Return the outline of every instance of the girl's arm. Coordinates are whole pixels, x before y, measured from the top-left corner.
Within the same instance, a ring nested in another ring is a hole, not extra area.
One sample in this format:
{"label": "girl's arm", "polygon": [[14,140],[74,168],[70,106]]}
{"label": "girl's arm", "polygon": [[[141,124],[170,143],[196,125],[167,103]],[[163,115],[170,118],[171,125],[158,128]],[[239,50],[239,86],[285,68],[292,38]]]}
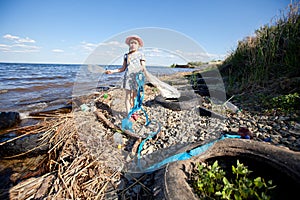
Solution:
{"label": "girl's arm", "polygon": [[104,72],[107,74],[109,74],[121,72],[125,71],[127,67],[127,63],[125,59],[124,59],[123,63],[122,68],[112,70],[108,70]]}
{"label": "girl's arm", "polygon": [[144,72],[146,71],[146,64],[145,60],[140,60],[141,65],[143,73]]}
{"label": "girl's arm", "polygon": [[124,58],[122,68],[118,69],[118,72],[122,72],[126,70],[127,66],[127,60],[125,59]]}
{"label": "girl's arm", "polygon": [[145,74],[146,71],[146,67],[145,56],[142,52],[140,59],[140,62],[142,70]]}

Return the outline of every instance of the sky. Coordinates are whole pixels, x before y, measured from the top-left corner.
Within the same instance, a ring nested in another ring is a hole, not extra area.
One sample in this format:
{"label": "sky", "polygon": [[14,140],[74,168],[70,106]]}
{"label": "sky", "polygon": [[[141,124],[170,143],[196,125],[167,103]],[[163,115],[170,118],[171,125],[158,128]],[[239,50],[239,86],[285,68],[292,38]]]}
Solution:
{"label": "sky", "polygon": [[[262,26],[267,24],[286,9],[291,0],[190,0],[134,0],[130,1],[114,0],[107,1],[95,0],[0,0],[0,62],[81,64],[88,62],[96,62],[104,64],[121,62],[122,54],[129,49],[124,43],[126,36],[133,34],[138,34],[143,38],[145,55],[150,57],[149,64],[165,64],[189,61],[200,61],[205,58],[198,55],[205,53],[208,60],[224,59],[235,49],[239,40],[251,35]],[[187,54],[196,56],[188,58]],[[172,56],[178,59],[171,60]]]}

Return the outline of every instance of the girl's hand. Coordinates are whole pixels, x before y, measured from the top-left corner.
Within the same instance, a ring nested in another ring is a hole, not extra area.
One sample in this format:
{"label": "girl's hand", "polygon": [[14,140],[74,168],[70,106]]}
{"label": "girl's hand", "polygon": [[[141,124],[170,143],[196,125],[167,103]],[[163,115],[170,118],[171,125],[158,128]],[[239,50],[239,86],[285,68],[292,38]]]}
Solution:
{"label": "girl's hand", "polygon": [[105,74],[112,74],[112,71],[111,70],[107,70],[106,69]]}

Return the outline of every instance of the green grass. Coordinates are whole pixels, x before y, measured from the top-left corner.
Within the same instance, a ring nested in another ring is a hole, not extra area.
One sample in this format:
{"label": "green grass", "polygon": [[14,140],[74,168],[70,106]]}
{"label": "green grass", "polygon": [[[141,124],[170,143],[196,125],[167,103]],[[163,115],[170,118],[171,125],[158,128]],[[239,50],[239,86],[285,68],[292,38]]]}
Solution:
{"label": "green grass", "polygon": [[255,35],[247,37],[243,40],[239,41],[237,49],[231,53],[231,54],[219,68],[223,76],[228,76],[228,88],[230,89],[234,88],[237,92],[245,90],[254,89],[258,87],[267,87],[271,80],[277,79],[281,77],[295,77],[300,76],[300,69],[299,65],[300,61],[300,28],[299,1],[293,5],[290,5],[286,11],[281,13],[281,16],[274,18],[270,24],[262,26],[261,28],[255,31]]}

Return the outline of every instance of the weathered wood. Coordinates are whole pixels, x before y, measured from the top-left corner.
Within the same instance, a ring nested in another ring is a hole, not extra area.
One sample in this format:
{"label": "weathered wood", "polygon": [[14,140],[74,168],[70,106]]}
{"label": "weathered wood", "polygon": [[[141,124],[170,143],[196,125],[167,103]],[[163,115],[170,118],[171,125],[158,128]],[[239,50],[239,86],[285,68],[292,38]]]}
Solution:
{"label": "weathered wood", "polygon": [[138,140],[137,139],[132,148],[132,151],[131,151],[133,155],[135,155],[140,144],[142,140],[140,137]]}
{"label": "weathered wood", "polygon": [[121,131],[127,135],[134,138],[138,139],[142,138],[140,136],[136,135],[133,133],[127,130],[123,130],[118,126],[114,124],[105,117],[103,113],[97,110],[95,111],[94,112],[94,113],[99,120],[101,121],[107,126],[112,129],[118,130]]}
{"label": "weathered wood", "polygon": [[44,117],[48,115],[63,114],[70,113],[72,110],[72,105],[68,105],[55,109],[51,109],[47,110],[47,109],[42,111],[34,112],[29,113],[29,116],[37,116]]}

